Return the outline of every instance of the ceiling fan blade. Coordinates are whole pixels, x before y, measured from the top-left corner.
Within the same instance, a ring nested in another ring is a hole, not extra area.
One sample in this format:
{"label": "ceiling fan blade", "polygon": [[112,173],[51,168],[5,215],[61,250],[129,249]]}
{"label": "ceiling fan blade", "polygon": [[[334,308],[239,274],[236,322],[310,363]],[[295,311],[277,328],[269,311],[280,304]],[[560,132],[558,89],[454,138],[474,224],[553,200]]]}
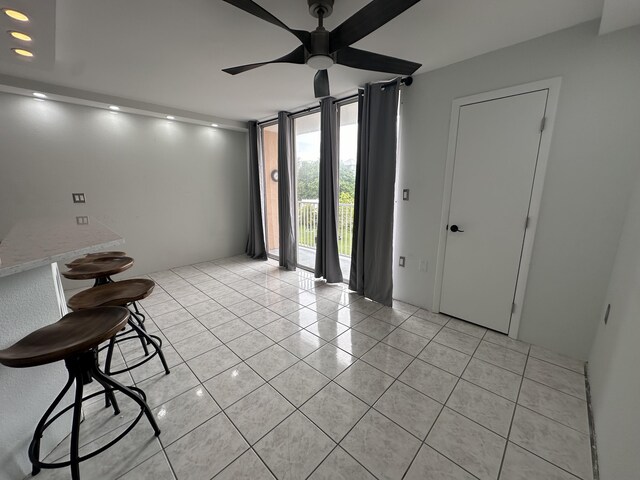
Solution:
{"label": "ceiling fan blade", "polygon": [[310,36],[309,32],[291,29],[269,12],[262,7],[251,0],[222,0],[242,10],[283,29],[286,30],[294,35],[310,50]]}
{"label": "ceiling fan blade", "polygon": [[368,70],[391,73],[402,75],[411,75],[422,66],[421,64],[401,59],[349,47],[341,48],[337,53],[337,63],[346,66],[359,69]]}
{"label": "ceiling fan blade", "polygon": [[268,64],[277,63],[305,64],[305,48],[301,45],[290,53],[279,58],[271,61],[255,63],[246,65],[223,69],[223,71],[232,75],[236,75]]}
{"label": "ceiling fan blade", "polygon": [[360,40],[399,15],[412,6],[421,0],[373,0],[332,31],[330,35],[330,42],[331,52],[334,52],[342,48],[350,45]]}
{"label": "ceiling fan blade", "polygon": [[326,97],[330,95],[330,91],[328,74],[327,70],[318,70],[314,77],[314,92],[316,98],[321,98]]}

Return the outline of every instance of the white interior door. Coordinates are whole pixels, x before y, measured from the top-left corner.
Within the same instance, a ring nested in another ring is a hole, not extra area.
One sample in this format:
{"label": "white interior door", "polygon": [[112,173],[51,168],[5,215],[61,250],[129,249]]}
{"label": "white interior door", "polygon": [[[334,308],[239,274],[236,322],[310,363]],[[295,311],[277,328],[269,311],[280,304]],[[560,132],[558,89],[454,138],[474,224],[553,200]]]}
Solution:
{"label": "white interior door", "polygon": [[544,117],[548,93],[547,89],[460,106],[456,141],[452,190],[444,262],[440,306],[442,312],[507,334],[509,328],[535,172],[538,158],[541,134],[541,122]]}

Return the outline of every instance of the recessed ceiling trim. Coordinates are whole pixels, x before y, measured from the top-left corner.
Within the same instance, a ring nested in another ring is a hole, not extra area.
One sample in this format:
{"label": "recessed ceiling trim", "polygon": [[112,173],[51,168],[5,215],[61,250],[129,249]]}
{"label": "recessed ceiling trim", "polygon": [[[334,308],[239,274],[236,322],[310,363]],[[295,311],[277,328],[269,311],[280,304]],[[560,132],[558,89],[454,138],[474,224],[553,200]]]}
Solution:
{"label": "recessed ceiling trim", "polygon": [[109,110],[110,106],[117,105],[122,113],[128,113],[164,119],[168,116],[173,116],[180,122],[206,126],[210,127],[212,123],[218,124],[218,128],[239,131],[247,131],[246,123],[240,121],[217,117],[175,108],[111,96],[32,80],[0,74],[0,92],[10,93],[32,97],[34,92],[46,92],[47,98],[51,100]]}

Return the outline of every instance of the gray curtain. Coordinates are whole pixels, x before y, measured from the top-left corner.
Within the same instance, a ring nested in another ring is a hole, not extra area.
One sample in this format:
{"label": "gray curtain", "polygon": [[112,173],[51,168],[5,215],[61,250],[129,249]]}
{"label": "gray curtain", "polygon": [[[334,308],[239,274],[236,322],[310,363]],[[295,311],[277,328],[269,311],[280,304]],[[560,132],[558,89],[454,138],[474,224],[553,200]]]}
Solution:
{"label": "gray curtain", "polygon": [[262,211],[262,200],[260,184],[259,159],[259,139],[257,121],[248,122],[249,139],[249,206],[250,210],[249,215],[249,234],[245,250],[246,254],[252,258],[257,259],[267,259],[264,235]]}
{"label": "gray curtain", "polygon": [[397,127],[397,117],[400,83],[399,79],[391,83],[367,85],[359,93],[359,104],[358,151],[356,173],[355,205],[351,268],[349,288],[366,297],[388,306],[392,305],[393,284],[392,279],[393,245],[394,196],[396,169]]}
{"label": "gray curtain", "polygon": [[287,112],[279,112],[278,117],[278,198],[279,228],[279,265],[289,270],[295,270],[297,262],[297,246],[295,220],[295,174],[293,153],[292,122]]}
{"label": "gray curtain", "polygon": [[337,108],[332,97],[328,97],[321,100],[321,126],[320,149],[319,194],[318,227],[316,245],[315,277],[323,277],[330,283],[342,282],[343,278],[339,261],[337,231],[338,186],[338,164],[337,141],[338,130],[337,119]]}

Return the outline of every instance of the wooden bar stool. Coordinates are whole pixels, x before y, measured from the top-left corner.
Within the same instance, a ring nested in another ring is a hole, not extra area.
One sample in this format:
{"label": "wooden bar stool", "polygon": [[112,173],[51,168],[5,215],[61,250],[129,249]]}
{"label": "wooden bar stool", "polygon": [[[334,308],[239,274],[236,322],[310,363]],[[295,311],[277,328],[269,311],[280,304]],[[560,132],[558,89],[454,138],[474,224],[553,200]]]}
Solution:
{"label": "wooden bar stool", "polygon": [[[148,334],[144,325],[145,317],[139,312],[136,302],[149,296],[155,287],[155,283],[151,280],[145,279],[129,279],[96,286],[78,293],[68,300],[68,307],[74,311],[81,311],[98,307],[114,306],[125,307],[135,306],[134,311],[128,310],[131,314],[127,324],[132,328],[114,336],[109,342],[104,370],[107,375],[114,375],[131,370],[147,362],[158,354],[167,375],[170,371],[161,348],[163,342],[158,336]],[[133,365],[116,371],[111,371],[111,363],[115,344],[137,338],[141,343],[145,358]],[[155,350],[150,354],[147,345],[151,345]]]}
{"label": "wooden bar stool", "polygon": [[113,275],[120,273],[131,268],[134,262],[133,258],[125,256],[116,257],[108,256],[106,257],[98,257],[89,259],[79,263],[70,263],[68,271],[61,273],[66,278],[76,280],[84,280],[91,279],[95,280],[94,286],[102,285],[114,281],[109,278]]}
{"label": "wooden bar stool", "polygon": [[108,251],[102,252],[89,253],[81,257],[75,259],[70,262],[65,264],[67,267],[72,268],[72,266],[87,262],[90,262],[96,259],[100,258],[123,257],[127,256],[126,252],[120,251]]}
{"label": "wooden bar stool", "polygon": [[[91,310],[69,313],[55,323],[34,331],[10,347],[0,351],[0,363],[8,367],[21,368],[40,366],[64,360],[69,376],[66,384],[38,423],[28,450],[29,458],[32,464],[32,475],[38,474],[42,468],[48,469],[70,467],[72,480],[80,480],[79,463],[101,453],[119,441],[131,431],[144,414],[154,430],[156,437],[161,433],[146,400],[146,396],[143,391],[135,387],[127,387],[100,371],[98,365],[97,346],[111,338],[127,324],[131,313],[126,308],[118,307],[104,307]],[[80,456],[79,451],[79,437],[83,401],[104,393],[108,396],[116,416],[120,412],[114,393],[117,391],[132,399],[140,408],[140,412],[132,423],[123,432],[110,442],[94,451]],[[40,460],[40,441],[46,428],[69,410],[73,410],[69,460],[52,463],[45,463]],[[74,403],[62,409],[56,415],[51,416],[54,411],[75,381],[75,398]],[[88,379],[89,383],[94,379],[103,386],[102,390],[83,397],[83,388]]]}

